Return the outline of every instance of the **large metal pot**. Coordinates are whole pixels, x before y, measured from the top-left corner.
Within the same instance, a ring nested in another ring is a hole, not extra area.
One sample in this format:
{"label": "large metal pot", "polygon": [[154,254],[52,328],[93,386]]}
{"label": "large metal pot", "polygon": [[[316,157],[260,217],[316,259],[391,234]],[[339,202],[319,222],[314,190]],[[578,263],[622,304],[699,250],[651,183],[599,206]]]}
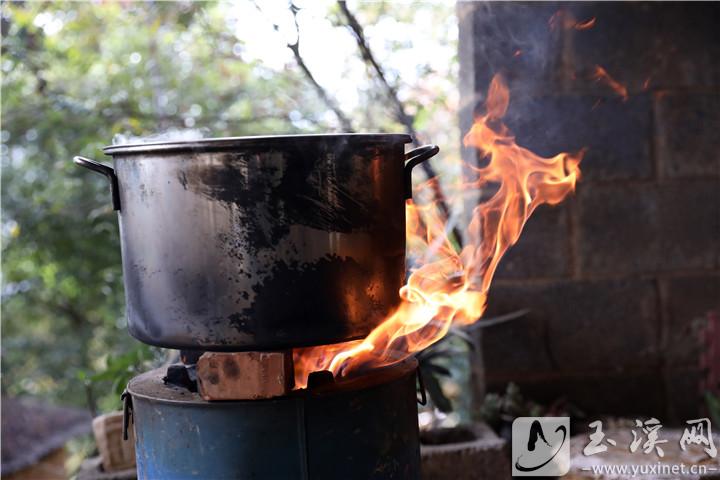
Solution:
{"label": "large metal pot", "polygon": [[231,351],[273,349],[334,343],[364,337],[396,307],[405,273],[405,199],[410,197],[410,175],[412,167],[437,153],[437,146],[424,146],[405,154],[404,147],[411,137],[397,134],[335,134],[228,138],[105,147],[104,152],[113,157],[114,168],[78,156],[73,160],[79,165],[106,175],[111,184],[113,203],[119,217],[129,333],[146,343],[163,347]]}

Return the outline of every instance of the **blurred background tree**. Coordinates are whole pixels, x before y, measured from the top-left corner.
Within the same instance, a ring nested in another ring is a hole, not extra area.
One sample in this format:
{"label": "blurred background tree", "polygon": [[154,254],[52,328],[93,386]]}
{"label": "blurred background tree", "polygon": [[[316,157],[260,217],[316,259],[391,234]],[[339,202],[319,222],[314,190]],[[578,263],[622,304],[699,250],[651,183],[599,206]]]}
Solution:
{"label": "blurred background tree", "polygon": [[[299,53],[320,86],[348,118],[354,131],[405,131],[375,73],[361,54],[343,12],[335,2],[298,2],[295,16],[284,2],[234,2],[2,2],[2,13],[2,222],[3,283],[2,288],[2,385],[4,393],[41,395],[59,403],[86,405],[89,397],[83,384],[93,378],[101,382],[94,388],[101,411],[118,406],[114,389],[138,368],[145,368],[159,353],[133,340],[126,332],[117,222],[105,180],[75,168],[70,159],[78,154],[102,160],[101,148],[117,136],[145,136],[173,130],[196,129],[206,136],[342,131],[341,124],[287,47],[299,41]],[[452,3],[401,4],[378,2],[347,4],[362,25],[369,45],[421,138],[446,146],[444,155],[455,155],[460,136],[457,127],[457,24]]]}

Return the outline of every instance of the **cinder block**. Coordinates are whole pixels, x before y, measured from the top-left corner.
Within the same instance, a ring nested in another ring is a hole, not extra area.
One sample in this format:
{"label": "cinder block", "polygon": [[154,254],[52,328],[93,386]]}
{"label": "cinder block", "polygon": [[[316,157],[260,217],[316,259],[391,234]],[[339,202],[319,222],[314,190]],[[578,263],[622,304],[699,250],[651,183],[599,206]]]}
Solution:
{"label": "cinder block", "polygon": [[569,232],[567,222],[567,208],[565,204],[556,206],[542,206],[535,211],[526,224],[518,242],[508,250],[499,263],[495,278],[556,278],[568,276],[571,272],[571,264],[569,244]]}
{"label": "cinder block", "polygon": [[648,184],[624,185],[584,185],[578,188],[578,217],[577,248],[580,270],[584,274],[612,274],[661,272],[682,269],[716,269],[720,247],[720,182],[713,180],[702,181],[665,183],[660,185]]}
{"label": "cinder block", "polygon": [[625,101],[613,97],[568,95],[537,97],[511,96],[511,101],[506,119],[509,126],[515,134],[519,144],[538,154],[548,157],[566,151],[573,152],[586,148],[585,156],[581,164],[582,178],[580,185],[597,180],[639,180],[652,178],[654,172],[651,151],[652,127],[652,104],[648,95],[634,96]]}
{"label": "cinder block", "polygon": [[699,330],[706,321],[706,314],[712,310],[720,310],[720,274],[710,273],[706,275],[695,275],[669,278],[661,280],[666,316],[664,355],[667,359],[667,364],[676,367],[697,367],[699,362],[701,345],[700,346]]}
{"label": "cinder block", "polygon": [[720,95],[709,93],[694,93],[686,92],[678,93],[664,92],[655,96],[654,108],[656,129],[656,151],[663,176],[667,178],[720,176],[720,103]]}
{"label": "cinder block", "polygon": [[488,377],[508,375],[519,372],[523,372],[529,375],[542,374],[554,370],[555,366],[547,345],[547,324],[544,314],[537,309],[537,298],[523,296],[524,294],[531,295],[538,293],[538,289],[520,285],[506,286],[495,284],[490,290],[488,310],[484,316],[486,318],[511,312],[526,307],[533,310],[527,315],[499,325],[483,328],[481,338],[481,350],[483,357],[485,372]]}
{"label": "cinder block", "polygon": [[[666,397],[668,402],[667,409],[667,421],[671,421],[683,423],[687,420],[700,417],[705,409],[705,401],[703,393],[700,389],[701,381],[702,376],[697,366],[686,368],[672,368],[665,373],[664,378],[666,389]],[[667,362],[673,367],[672,362]]]}
{"label": "cinder block", "polygon": [[635,370],[641,368],[654,368],[658,363],[659,322],[657,308],[657,293],[652,280],[634,279],[574,281],[554,281],[523,285],[512,284],[492,286],[490,291],[488,315],[508,312],[513,309],[527,308],[531,310],[527,317],[485,329],[482,336],[485,366],[489,377],[502,372],[521,372],[528,375],[541,376],[551,371],[568,373],[598,369],[616,372]]}
{"label": "cinder block", "polygon": [[666,419],[666,413],[662,374],[657,369],[616,374],[609,369],[607,371],[581,372],[574,374],[548,375],[531,379],[521,379],[513,378],[505,379],[495,378],[490,384],[491,391],[504,392],[508,381],[512,381],[518,385],[522,396],[548,406],[560,399],[565,400],[590,416],[610,414],[628,416],[634,415],[651,416]]}
{"label": "cinder block", "polygon": [[291,352],[241,352],[233,353],[205,352],[197,362],[197,372],[199,391],[204,400],[245,400],[278,397],[289,393],[294,384],[292,356]]}
{"label": "cinder block", "polygon": [[[473,57],[460,59],[461,63],[473,64],[475,72],[475,84],[479,97],[475,100],[482,100],[493,74],[497,72],[503,73],[512,91],[521,91],[534,94],[549,91],[557,91],[553,84],[556,79],[561,60],[561,33],[548,28],[548,20],[561,6],[561,2],[512,2],[474,2],[472,9],[472,25],[460,18],[461,25],[469,25],[466,29],[472,31],[467,35],[464,31],[462,38],[472,42],[472,48],[462,49]],[[470,14],[469,9],[465,8],[461,13]]]}
{"label": "cinder block", "polygon": [[[476,2],[473,9],[463,8],[460,13],[473,16],[472,22],[461,19],[463,39],[474,39],[472,47],[463,49],[465,53],[460,59],[462,65],[473,64],[477,92],[481,92],[494,72],[504,71],[512,88],[533,94],[558,91],[615,95],[607,85],[589,78],[596,65],[601,65],[618,81],[626,86],[631,96],[650,90],[659,89],[715,86],[720,84],[720,64],[714,60],[720,57],[720,45],[716,40],[717,19],[720,14],[719,4],[710,2],[688,8],[680,3],[629,2],[625,3],[579,2]],[[551,29],[548,22],[553,15],[562,9],[579,21],[596,18],[594,26],[586,30],[566,29]]]}
{"label": "cinder block", "polygon": [[[563,45],[564,71],[579,78],[597,65],[601,65],[618,81],[626,85],[631,95],[644,91],[647,80],[649,89],[659,89],[715,86],[720,84],[720,65],[716,60],[720,55],[720,45],[717,41],[717,20],[720,15],[720,5],[713,3],[696,4],[692,9],[681,3],[628,2],[624,3],[579,2],[566,4],[566,8],[578,19],[596,17],[594,28],[580,31],[566,30]],[[567,84],[577,92],[592,88],[599,92],[610,93],[607,86],[598,82],[576,81]]]}
{"label": "cinder block", "polygon": [[500,438],[487,426],[481,423],[472,425],[471,429],[475,435],[475,439],[466,441],[445,444],[431,445],[421,445],[421,471],[423,479],[483,480],[488,479],[498,480],[511,478],[508,447],[505,440]]}

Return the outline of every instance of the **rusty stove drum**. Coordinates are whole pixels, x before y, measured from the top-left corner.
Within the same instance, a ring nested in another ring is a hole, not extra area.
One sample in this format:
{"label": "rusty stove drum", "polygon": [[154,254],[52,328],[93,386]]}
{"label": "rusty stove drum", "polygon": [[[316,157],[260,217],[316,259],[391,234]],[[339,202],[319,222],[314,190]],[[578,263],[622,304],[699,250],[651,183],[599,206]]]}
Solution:
{"label": "rusty stove drum", "polygon": [[127,390],[131,398],[136,442],[137,471],[139,479],[300,479],[327,480],[419,479],[420,459],[416,399],[416,359],[410,359],[392,366],[380,368],[354,378],[294,391],[286,396],[261,400],[206,402],[195,392],[163,383],[164,370],[151,371],[131,380]]}

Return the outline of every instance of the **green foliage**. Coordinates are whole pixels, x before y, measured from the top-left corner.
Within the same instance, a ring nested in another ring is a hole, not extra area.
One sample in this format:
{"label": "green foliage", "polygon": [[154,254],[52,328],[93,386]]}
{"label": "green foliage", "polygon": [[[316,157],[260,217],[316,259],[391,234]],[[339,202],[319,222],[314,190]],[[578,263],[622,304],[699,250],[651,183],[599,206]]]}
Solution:
{"label": "green foliage", "polygon": [[[466,360],[468,351],[478,348],[475,338],[471,332],[477,329],[495,325],[521,318],[529,313],[529,309],[522,309],[498,316],[483,318],[477,322],[468,326],[462,327],[451,326],[446,336],[436,343],[416,355],[427,393],[433,405],[444,414],[458,410],[452,399],[445,393],[442,384],[452,378],[469,374]],[[490,401],[494,401],[491,396]]]}
{"label": "green foliage", "polygon": [[538,404],[528,400],[523,397],[518,386],[513,383],[508,383],[505,394],[488,393],[485,398],[481,410],[481,416],[485,422],[496,428],[502,422],[512,422],[515,418],[525,416],[542,416],[545,411],[544,407]]}
{"label": "green foliage", "polygon": [[451,327],[446,336],[430,347],[417,353],[416,357],[426,392],[433,406],[443,413],[448,413],[456,410],[453,400],[445,391],[442,384],[456,377],[461,376],[463,371],[467,369],[467,350],[475,348],[474,340],[471,336],[459,328]]}
{"label": "green foliage", "polygon": [[[78,378],[78,371],[114,371],[112,357],[141,348],[125,332],[117,218],[110,205],[108,187],[103,179],[75,168],[70,159],[78,154],[101,159],[100,149],[118,133],[139,135],[188,126],[207,129],[217,136],[295,130],[286,113],[290,108],[304,110],[306,92],[297,74],[278,74],[271,84],[251,72],[260,66],[244,63],[233,57],[234,40],[224,35],[213,4],[85,3],[3,3],[2,103],[3,283],[3,386],[5,393],[43,395],[81,405],[87,396]],[[62,34],[49,34],[54,22],[61,22]],[[301,114],[311,118],[322,113],[322,109]]]}
{"label": "green foliage", "polygon": [[139,373],[150,368],[152,364],[160,355],[158,350],[141,343],[136,343],[121,353],[108,355],[105,360],[105,368],[92,375],[83,370],[78,371],[77,379],[85,385],[89,397],[94,398],[97,392],[105,392],[99,406],[102,411],[119,409],[121,405],[121,395],[130,379]]}
{"label": "green foliage", "polygon": [[[230,20],[236,4],[185,1],[176,2],[2,2],[2,133],[2,249],[3,393],[41,395],[62,403],[86,404],[86,383],[93,382],[100,407],[115,408],[117,390],[137,368],[147,368],[154,351],[131,339],[125,329],[121,264],[116,214],[112,210],[106,180],[72,165],[74,154],[102,160],[101,148],[117,135],[148,135],[172,129],[197,128],[212,136],[326,131],[335,129],[337,124],[290,58],[286,69],[274,69],[245,55],[246,42]],[[356,129],[401,131],[388,110],[388,104],[371,78],[357,79],[359,103],[351,113]],[[391,9],[406,29],[424,9],[433,13],[444,8],[447,22],[453,22],[452,7],[432,5],[416,9],[364,3],[356,6],[359,19],[370,24],[369,36]],[[433,100],[425,102],[430,110],[440,109],[448,95],[437,88],[402,84],[394,67],[387,74],[402,85],[401,91],[416,114],[423,97],[413,94],[433,90]],[[425,135],[455,122],[433,122],[424,114],[417,116],[418,122],[429,125]],[[396,50],[413,46],[395,45],[378,55],[381,61],[391,60]],[[444,75],[428,71],[426,77],[437,84]],[[331,5],[328,19],[337,13]],[[285,49],[282,38],[276,48]]]}
{"label": "green foliage", "polygon": [[705,394],[706,405],[712,422],[715,425],[720,425],[720,398],[716,395],[709,391],[706,391]]}

